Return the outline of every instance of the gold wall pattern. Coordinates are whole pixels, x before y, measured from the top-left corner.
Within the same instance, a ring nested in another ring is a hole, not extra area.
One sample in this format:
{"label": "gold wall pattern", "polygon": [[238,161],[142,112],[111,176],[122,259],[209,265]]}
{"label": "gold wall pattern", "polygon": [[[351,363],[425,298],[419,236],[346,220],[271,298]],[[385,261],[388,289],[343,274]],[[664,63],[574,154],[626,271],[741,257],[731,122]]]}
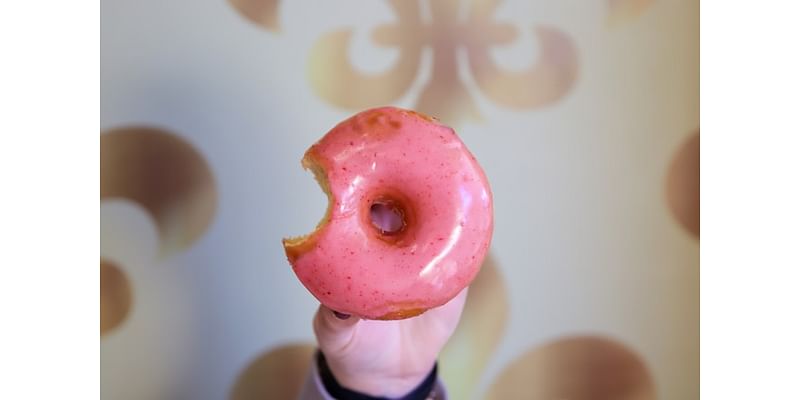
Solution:
{"label": "gold wall pattern", "polygon": [[279,10],[280,0],[228,0],[231,5],[245,18],[251,22],[271,32],[276,33],[280,30]]}
{"label": "gold wall pattern", "polygon": [[382,74],[373,75],[360,72],[349,62],[348,49],[352,35],[351,28],[329,33],[320,38],[312,49],[308,64],[309,81],[319,96],[333,105],[354,111],[394,102],[405,94],[420,72],[423,48],[430,47],[433,53],[432,76],[418,95],[414,108],[452,125],[457,125],[464,120],[479,120],[481,116],[471,94],[458,74],[457,49],[464,48],[468,56],[469,69],[481,93],[496,104],[515,109],[533,109],[553,104],[567,94],[577,79],[578,67],[577,51],[570,37],[556,27],[544,26],[533,27],[541,48],[537,63],[523,71],[508,71],[495,63],[489,53],[492,48],[513,43],[519,35],[519,27],[492,19],[500,0],[477,0],[468,2],[468,16],[462,21],[457,18],[461,0],[428,1],[433,21],[423,22],[419,1],[390,0],[389,3],[397,19],[396,23],[380,26],[372,33],[376,46],[395,48],[400,51],[399,61]]}
{"label": "gold wall pattern", "polygon": [[217,194],[213,176],[205,159],[193,146],[178,136],[158,128],[142,126],[130,126],[111,130],[101,135],[101,200],[121,199],[131,201],[143,207],[155,221],[160,235],[160,253],[165,256],[185,249],[199,238],[210,224],[217,206]]}
{"label": "gold wall pattern", "polygon": [[290,344],[271,349],[256,358],[239,374],[231,392],[230,400],[289,399],[294,399],[298,396],[311,365],[312,356],[315,350],[314,344]]}
{"label": "gold wall pattern", "polygon": [[[501,0],[467,0],[415,1],[387,0],[395,20],[371,31],[374,46],[399,50],[400,56],[388,70],[375,74],[360,72],[348,55],[356,26],[321,33],[309,50],[305,48],[306,82],[317,96],[332,106],[351,111],[396,102],[407,94],[421,73],[424,49],[432,50],[431,78],[418,93],[410,93],[415,108],[453,125],[483,117],[475,102],[478,96],[511,110],[528,112],[555,105],[580,83],[581,63],[573,34],[557,25],[516,26],[494,18]],[[525,304],[510,304],[507,284],[495,254],[490,254],[471,288],[460,325],[441,357],[441,372],[453,398],[520,399],[655,399],[656,383],[641,353],[612,338],[593,336],[579,330],[532,347],[505,365],[483,394],[478,386],[506,333],[511,307]],[[101,200],[123,199],[139,205],[153,218],[159,233],[160,255],[165,256],[188,250],[208,231],[218,206],[217,183],[206,158],[185,138],[162,128],[133,124],[101,133]],[[272,345],[239,368],[227,392],[231,399],[290,398],[298,392],[310,364],[314,343]],[[689,235],[699,238],[699,130],[676,149],[669,165],[664,165],[664,206]],[[124,321],[135,306],[135,291],[124,267],[108,258],[101,258],[101,335],[125,329]],[[522,71],[510,71],[495,63],[489,54],[492,49],[515,43],[523,31],[532,32],[540,43],[535,64]],[[228,4],[245,19],[273,34],[281,31],[281,11],[289,3],[276,0],[228,0]],[[653,7],[654,0],[605,0],[607,29],[629,26]],[[477,90],[471,90],[459,74],[459,67],[455,52],[463,48],[467,70]],[[421,6],[430,8],[430,21],[422,17]],[[460,18],[455,18],[460,7],[468,11]]]}
{"label": "gold wall pattern", "polygon": [[609,13],[607,18],[608,26],[619,26],[642,15],[652,4],[656,0],[608,0]]}
{"label": "gold wall pattern", "polygon": [[[419,94],[414,108],[452,125],[457,125],[464,120],[482,120],[472,95],[458,75],[456,52],[461,47],[467,50],[469,68],[481,94],[502,106],[517,110],[534,109],[555,103],[567,94],[577,79],[579,62],[575,45],[566,33],[553,26],[532,26],[541,47],[538,62],[524,71],[507,71],[493,61],[489,53],[492,48],[513,43],[519,35],[519,27],[493,20],[493,15],[502,0],[420,0],[429,3],[433,21],[423,22],[418,0],[387,0],[397,19],[395,23],[378,27],[373,33],[375,46],[399,49],[401,58],[388,70],[379,74],[363,73],[353,66],[347,56],[353,33],[350,28],[328,33],[320,38],[311,50],[308,63],[308,80],[319,96],[333,105],[355,111],[396,102],[409,90],[421,67],[423,49],[427,46],[433,49],[433,69],[431,78]],[[235,9],[245,18],[271,32],[279,31],[279,0],[229,0]],[[610,26],[618,26],[641,15],[655,0],[607,0],[609,12],[607,20]],[[469,11],[465,21],[458,20],[458,11],[463,2],[468,3]]]}
{"label": "gold wall pattern", "polygon": [[[481,115],[464,83],[458,75],[456,50],[463,47],[467,51],[469,69],[481,93],[497,104],[514,109],[534,109],[555,103],[569,92],[577,79],[579,62],[575,45],[566,33],[553,26],[532,26],[540,45],[539,62],[524,71],[507,71],[493,61],[489,49],[513,43],[518,37],[519,27],[493,20],[494,12],[503,0],[422,0],[431,8],[432,22],[423,22],[420,0],[387,0],[397,19],[396,23],[379,26],[373,33],[375,46],[398,49],[401,56],[394,66],[379,74],[365,74],[351,64],[348,54],[353,32],[350,28],[328,33],[319,39],[310,52],[308,67],[308,81],[319,96],[333,105],[354,111],[392,103],[405,95],[420,72],[423,48],[430,47],[433,51],[432,77],[418,96],[414,108],[452,125],[457,125],[464,120],[479,121]],[[270,32],[279,32],[279,0],[228,0],[243,17]],[[606,0],[608,4],[607,22],[611,26],[618,26],[638,17],[648,9],[654,0]],[[462,1],[469,6],[467,19],[461,22],[457,17]]]}
{"label": "gold wall pattern", "polygon": [[[509,306],[505,287],[496,261],[490,253],[473,283],[457,330],[442,352],[439,362],[440,376],[448,386],[448,393],[452,399],[483,398],[489,400],[500,399],[541,400],[560,399],[583,400],[655,400],[654,384],[647,367],[636,353],[622,344],[607,338],[594,336],[571,336],[529,350],[505,368],[493,383],[488,392],[478,397],[478,385],[486,366],[502,337],[506,326]],[[270,398],[295,398],[299,392],[309,369],[315,347],[313,343],[299,344],[277,346],[260,355],[239,373],[231,392],[231,400],[242,400]]]}
{"label": "gold wall pattern", "polygon": [[[508,303],[505,285],[496,260],[490,253],[485,260],[478,275],[470,286],[469,293],[460,322],[454,334],[442,352],[440,359],[440,376],[446,383],[450,382],[448,392],[452,399],[470,398],[477,390],[477,385],[491,356],[502,338],[508,316]],[[309,343],[283,345],[269,350],[259,356],[239,373],[232,390],[231,400],[264,399],[271,393],[277,398],[294,398],[299,391],[309,367],[315,344]]]}
{"label": "gold wall pattern", "polygon": [[699,131],[689,136],[677,151],[667,172],[666,185],[666,193],[667,203],[674,217],[685,229],[699,238],[700,234],[700,136]]}
{"label": "gold wall pattern", "polygon": [[[280,0],[228,0],[233,7],[245,18],[267,30],[273,32],[278,32],[280,27],[279,12]],[[607,21],[610,26],[616,26],[620,24],[637,18],[649,8],[655,0],[606,0],[608,7],[608,12]],[[416,3],[417,0],[411,0],[407,1]],[[498,4],[501,0],[493,0]]]}
{"label": "gold wall pattern", "polygon": [[[119,200],[130,201],[144,208],[153,219],[159,231],[159,254],[164,257],[184,250],[201,237],[212,221],[217,204],[217,195],[215,183],[207,162],[193,146],[180,137],[163,129],[143,126],[128,126],[109,130],[101,134],[100,201]],[[124,321],[133,305],[133,289],[122,268],[114,263],[101,258],[101,335],[108,333]]]}
{"label": "gold wall pattern", "polygon": [[491,387],[485,399],[490,400],[500,399],[551,400],[558,399],[581,400],[650,400],[656,398],[654,384],[646,365],[632,350],[617,342],[603,337],[587,336],[578,336],[560,339],[529,351],[507,366]]}
{"label": "gold wall pattern", "polygon": [[132,289],[128,278],[122,269],[108,260],[101,258],[100,263],[100,333],[103,335],[116,328],[124,321],[130,312],[132,301]]}

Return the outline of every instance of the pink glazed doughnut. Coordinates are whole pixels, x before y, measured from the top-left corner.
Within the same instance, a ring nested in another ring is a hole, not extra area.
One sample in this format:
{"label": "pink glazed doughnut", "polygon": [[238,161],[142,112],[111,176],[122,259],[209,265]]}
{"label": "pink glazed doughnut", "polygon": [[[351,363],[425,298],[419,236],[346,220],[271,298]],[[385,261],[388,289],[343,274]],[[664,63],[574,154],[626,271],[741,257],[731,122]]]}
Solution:
{"label": "pink glazed doughnut", "polygon": [[[283,240],[286,255],[300,281],[320,302],[331,309],[365,318],[390,320],[409,318],[446,303],[471,283],[478,272],[489,247],[493,230],[493,208],[491,191],[484,173],[473,156],[452,129],[416,112],[390,107],[384,107],[361,112],[337,125],[305,153],[301,165],[313,171],[329,202],[325,216],[314,231],[307,235]],[[389,222],[375,221],[381,210],[391,210]]]}

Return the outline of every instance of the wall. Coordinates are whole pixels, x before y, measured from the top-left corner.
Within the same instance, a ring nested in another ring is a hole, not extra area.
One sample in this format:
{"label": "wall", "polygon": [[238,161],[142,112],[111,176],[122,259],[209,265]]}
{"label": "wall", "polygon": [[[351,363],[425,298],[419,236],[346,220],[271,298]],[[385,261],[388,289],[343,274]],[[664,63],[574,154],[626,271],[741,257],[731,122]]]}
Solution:
{"label": "wall", "polygon": [[326,198],[298,161],[307,147],[339,121],[366,107],[391,104],[432,114],[453,126],[486,170],[494,194],[496,226],[491,253],[472,289],[461,325],[442,356],[442,373],[454,398],[686,399],[699,397],[699,6],[694,0],[496,1],[418,1],[104,0],[101,6],[101,307],[102,397],[110,399],[238,399],[291,397],[303,375],[314,339],[309,324],[317,303],[293,275],[282,251],[281,237],[309,232],[325,211]]}

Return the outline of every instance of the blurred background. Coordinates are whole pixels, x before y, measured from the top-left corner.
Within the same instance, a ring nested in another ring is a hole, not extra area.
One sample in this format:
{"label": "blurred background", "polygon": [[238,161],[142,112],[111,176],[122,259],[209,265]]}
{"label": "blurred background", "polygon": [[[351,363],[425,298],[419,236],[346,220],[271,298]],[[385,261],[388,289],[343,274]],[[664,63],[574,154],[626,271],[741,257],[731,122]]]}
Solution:
{"label": "blurred background", "polygon": [[101,5],[101,395],[107,399],[290,399],[296,394],[308,368],[314,341],[310,323],[317,304],[292,273],[282,250],[281,237],[309,233],[324,213],[327,198],[299,163],[304,150],[340,121],[365,108],[392,104],[433,115],[454,127],[486,171],[494,193],[496,226],[491,252],[474,284],[459,328],[440,359],[441,373],[453,399],[688,399],[699,397],[699,6],[698,0],[564,0],[560,1],[488,0],[344,0],[323,2],[274,0],[104,0]]}

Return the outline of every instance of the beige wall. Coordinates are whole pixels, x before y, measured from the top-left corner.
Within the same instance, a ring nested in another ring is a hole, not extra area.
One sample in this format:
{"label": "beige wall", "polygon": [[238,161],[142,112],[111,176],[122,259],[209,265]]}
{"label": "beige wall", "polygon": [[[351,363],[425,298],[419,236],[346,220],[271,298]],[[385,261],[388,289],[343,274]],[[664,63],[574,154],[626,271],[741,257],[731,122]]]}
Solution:
{"label": "beige wall", "polygon": [[101,150],[101,307],[102,395],[108,399],[255,398],[260,392],[283,398],[294,391],[313,342],[310,320],[317,303],[290,272],[279,239],[309,231],[323,214],[326,198],[298,162],[305,149],[340,120],[361,109],[386,104],[418,109],[453,125],[487,171],[495,197],[496,227],[490,256],[473,288],[461,326],[441,358],[442,373],[455,399],[687,399],[699,397],[699,23],[698,1],[615,0],[577,1],[414,1],[108,0],[102,3]]}

